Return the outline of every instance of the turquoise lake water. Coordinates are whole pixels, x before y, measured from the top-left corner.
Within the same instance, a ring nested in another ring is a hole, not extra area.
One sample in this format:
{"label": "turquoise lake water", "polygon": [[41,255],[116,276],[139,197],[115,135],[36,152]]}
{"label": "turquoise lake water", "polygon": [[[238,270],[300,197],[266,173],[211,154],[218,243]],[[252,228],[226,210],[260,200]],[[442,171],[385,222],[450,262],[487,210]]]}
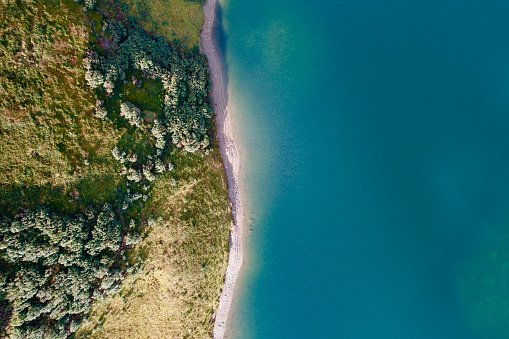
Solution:
{"label": "turquoise lake water", "polygon": [[242,153],[243,188],[247,203],[246,248],[247,253],[230,317],[229,338],[325,338],[454,339],[509,338],[509,4],[505,1],[415,0],[329,0],[223,0],[221,11],[224,34],[219,36],[228,68],[229,96],[235,111]]}

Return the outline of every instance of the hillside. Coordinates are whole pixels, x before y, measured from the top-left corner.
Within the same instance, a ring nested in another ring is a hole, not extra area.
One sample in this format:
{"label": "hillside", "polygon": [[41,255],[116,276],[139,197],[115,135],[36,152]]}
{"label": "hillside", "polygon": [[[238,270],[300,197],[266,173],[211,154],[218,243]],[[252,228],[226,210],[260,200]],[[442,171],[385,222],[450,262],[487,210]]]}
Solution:
{"label": "hillside", "polygon": [[209,95],[210,83],[206,61],[197,48],[202,17],[200,4],[179,0],[74,2],[70,0],[22,1],[3,0],[0,4],[0,92],[3,99],[0,103],[0,211],[0,296],[2,303],[0,326],[3,336],[15,338],[92,337],[210,337],[214,310],[220,293],[228,254],[228,238],[231,216],[223,167],[217,144]]}

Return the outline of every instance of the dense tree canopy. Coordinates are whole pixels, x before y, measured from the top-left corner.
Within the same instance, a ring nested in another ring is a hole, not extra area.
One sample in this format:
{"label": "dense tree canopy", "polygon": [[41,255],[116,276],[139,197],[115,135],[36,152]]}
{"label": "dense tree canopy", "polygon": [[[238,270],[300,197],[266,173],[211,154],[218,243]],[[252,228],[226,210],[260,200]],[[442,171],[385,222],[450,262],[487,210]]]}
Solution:
{"label": "dense tree canopy", "polygon": [[[124,267],[122,242],[125,234],[120,216],[114,210],[111,204],[105,203],[100,211],[90,208],[84,213],[71,217],[55,214],[44,208],[19,213],[15,218],[0,218],[0,259],[3,263],[0,275],[0,295],[11,303],[13,311],[11,323],[15,328],[16,337],[64,337],[68,331],[74,331],[81,316],[89,310],[92,296],[99,299],[102,295],[114,292],[117,284],[124,278],[123,271]],[[128,242],[133,245],[133,235]]]}

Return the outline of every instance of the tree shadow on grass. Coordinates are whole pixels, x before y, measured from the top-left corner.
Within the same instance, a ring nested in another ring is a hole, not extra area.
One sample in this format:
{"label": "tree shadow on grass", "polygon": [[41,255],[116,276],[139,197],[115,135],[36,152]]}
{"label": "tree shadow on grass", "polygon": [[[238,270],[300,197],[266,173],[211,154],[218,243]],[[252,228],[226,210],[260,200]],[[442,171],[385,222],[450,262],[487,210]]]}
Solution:
{"label": "tree shadow on grass", "polygon": [[69,215],[84,211],[89,206],[98,206],[114,200],[114,190],[117,185],[117,180],[111,175],[107,175],[99,178],[85,178],[68,187],[47,185],[39,186],[28,186],[12,184],[10,185],[0,185],[0,216],[5,217],[13,217],[22,209],[33,210],[42,205],[49,207],[53,212],[65,214]]}

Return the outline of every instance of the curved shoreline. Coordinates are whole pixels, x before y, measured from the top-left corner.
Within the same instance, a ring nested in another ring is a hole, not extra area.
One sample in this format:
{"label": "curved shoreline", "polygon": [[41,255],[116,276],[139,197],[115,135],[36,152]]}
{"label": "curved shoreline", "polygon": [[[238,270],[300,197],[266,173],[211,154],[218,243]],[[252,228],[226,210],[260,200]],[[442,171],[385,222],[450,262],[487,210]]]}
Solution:
{"label": "curved shoreline", "polygon": [[203,7],[204,23],[201,33],[201,41],[203,52],[207,57],[211,76],[213,84],[211,93],[217,128],[217,136],[226,174],[229,197],[232,207],[233,226],[230,232],[229,243],[230,251],[224,284],[216,312],[212,338],[217,339],[224,338],[229,310],[232,302],[235,284],[242,262],[243,253],[242,248],[242,207],[240,201],[240,193],[238,183],[238,176],[240,164],[238,152],[234,142],[226,96],[226,90],[223,79],[223,71],[212,38],[213,25],[216,17],[217,0],[208,0]]}

